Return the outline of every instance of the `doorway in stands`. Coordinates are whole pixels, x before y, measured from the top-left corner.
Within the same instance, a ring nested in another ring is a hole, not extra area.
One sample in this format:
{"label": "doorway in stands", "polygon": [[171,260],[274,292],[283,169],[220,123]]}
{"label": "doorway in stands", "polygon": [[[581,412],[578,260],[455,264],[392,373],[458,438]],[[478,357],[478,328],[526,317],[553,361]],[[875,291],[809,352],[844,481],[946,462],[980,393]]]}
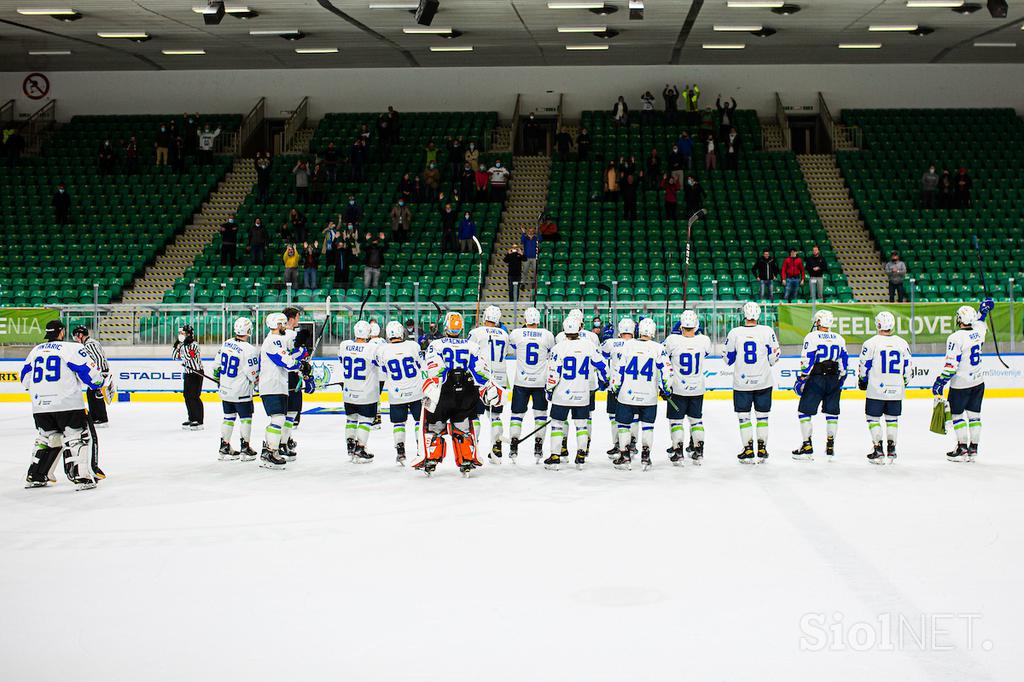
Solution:
{"label": "doorway in stands", "polygon": [[529,156],[551,156],[554,138],[556,132],[557,120],[556,116],[542,116],[533,114],[520,118],[515,143],[514,154]]}

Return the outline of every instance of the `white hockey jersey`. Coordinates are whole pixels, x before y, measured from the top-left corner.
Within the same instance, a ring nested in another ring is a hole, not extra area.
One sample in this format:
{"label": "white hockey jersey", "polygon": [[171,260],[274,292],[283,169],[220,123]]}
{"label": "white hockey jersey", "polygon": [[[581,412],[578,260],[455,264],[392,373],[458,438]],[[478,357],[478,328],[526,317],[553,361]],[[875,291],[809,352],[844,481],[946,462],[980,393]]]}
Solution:
{"label": "white hockey jersey", "polygon": [[845,375],[848,369],[849,361],[845,339],[838,333],[814,330],[805,336],[802,349],[800,373],[805,376],[814,373],[815,366],[822,364],[823,368],[832,363],[838,366],[839,376]]}
{"label": "white hockey jersey", "polygon": [[946,351],[942,376],[951,377],[949,384],[950,388],[961,389],[974,387],[984,382],[984,375],[982,367],[983,347],[987,334],[987,326],[985,322],[979,320],[974,322],[972,329],[968,330],[961,329],[956,331],[947,338]]}
{"label": "white hockey jersey", "polygon": [[516,372],[513,383],[517,386],[532,388],[544,387],[547,376],[548,362],[550,358],[550,353],[555,344],[553,335],[547,329],[522,327],[515,330],[509,336],[516,362]]}
{"label": "white hockey jersey", "polygon": [[651,340],[630,339],[619,351],[616,358],[617,374],[611,378],[612,390],[617,392],[616,400],[621,404],[635,406],[646,406],[655,405],[661,390],[670,391],[673,383],[673,371],[669,357],[662,345]]}
{"label": "white hockey jersey", "polygon": [[288,381],[289,373],[298,371],[300,363],[300,357],[305,355],[302,351],[295,351],[292,347],[294,336],[284,335],[271,332],[266,337],[261,347],[259,369],[259,383],[261,395],[287,395],[289,390]]}
{"label": "white hockey jersey", "polygon": [[216,367],[214,371],[215,378],[220,379],[218,392],[221,399],[230,402],[243,402],[252,400],[255,385],[259,377],[260,369],[260,358],[254,347],[249,342],[230,339],[225,341],[215,358]]}
{"label": "white hockey jersey", "polygon": [[621,337],[616,337],[605,340],[601,346],[601,351],[606,361],[608,373],[610,378],[617,371],[616,358],[619,352],[629,340]]}
{"label": "white hockey jersey", "polygon": [[473,375],[475,380],[482,385],[488,378],[485,364],[478,354],[476,345],[467,338],[451,337],[442,337],[431,342],[428,346],[424,359],[425,367],[433,362],[447,368],[461,367],[470,371]]}
{"label": "white hockey jersey", "polygon": [[727,336],[725,347],[725,356],[727,364],[733,368],[733,389],[749,391],[774,387],[774,376],[771,368],[779,361],[781,349],[775,333],[770,327],[762,325],[748,326],[744,325],[731,330]]}
{"label": "white hockey jersey", "polygon": [[97,389],[103,384],[103,375],[80,343],[53,341],[39,344],[29,353],[21,370],[20,380],[30,394],[33,406],[33,413],[49,413],[84,409],[82,388]]}
{"label": "white hockey jersey", "polygon": [[589,405],[591,386],[597,382],[606,380],[607,365],[603,357],[590,341],[581,338],[575,339],[566,339],[555,345],[551,352],[548,369],[548,385],[553,386],[551,403],[563,406],[578,406]]}
{"label": "white hockey jersey", "polygon": [[909,379],[912,358],[910,348],[905,340],[895,335],[888,336],[874,335],[863,344],[858,369],[858,378],[868,378],[867,398],[879,400],[904,400],[906,383]]}
{"label": "white hockey jersey", "polygon": [[373,361],[384,381],[385,387],[388,392],[389,402],[394,405],[411,403],[422,399],[422,365],[419,345],[413,341],[404,341],[397,343],[389,343],[377,346]]}
{"label": "white hockey jersey", "polygon": [[704,395],[706,388],[706,359],[710,356],[712,349],[711,340],[706,335],[700,334],[690,337],[673,334],[664,341],[663,345],[670,359],[673,368],[674,376],[672,391],[674,395]]}
{"label": "white hockey jersey", "polygon": [[381,374],[374,362],[377,351],[382,347],[378,344],[349,340],[341,344],[339,352],[339,360],[341,364],[343,398],[345,403],[360,405],[375,404],[379,402]]}
{"label": "white hockey jersey", "polygon": [[[586,329],[580,330],[579,338],[587,341],[593,345],[596,350],[601,351],[601,342],[599,337],[593,332]],[[590,390],[596,390],[598,387],[598,380],[595,372],[591,375]],[[567,340],[567,335],[563,332],[559,332],[555,337],[555,345]]]}
{"label": "white hockey jersey", "polygon": [[476,351],[490,379],[503,388],[508,388],[508,375],[506,361],[511,349],[509,335],[507,331],[497,326],[493,327],[482,326],[474,329],[470,332],[469,339],[476,347]]}

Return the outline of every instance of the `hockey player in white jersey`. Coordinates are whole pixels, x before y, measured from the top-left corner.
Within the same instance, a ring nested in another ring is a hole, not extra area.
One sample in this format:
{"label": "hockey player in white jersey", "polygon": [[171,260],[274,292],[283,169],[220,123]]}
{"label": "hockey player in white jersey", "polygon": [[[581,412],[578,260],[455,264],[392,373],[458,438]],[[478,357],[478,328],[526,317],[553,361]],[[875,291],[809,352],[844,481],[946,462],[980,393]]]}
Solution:
{"label": "hockey player in white jersey", "polygon": [[[252,425],[254,388],[259,377],[259,354],[249,342],[253,326],[250,319],[240,316],[234,323],[234,337],[224,342],[215,358],[214,378],[218,383],[218,392],[222,402],[223,417],[220,440],[219,459],[223,461],[232,460],[253,461],[257,456],[250,443]],[[239,421],[240,450],[233,450],[231,444],[235,421]]]}
{"label": "hockey player in white jersey", "polygon": [[845,339],[840,335],[831,331],[835,323],[833,312],[826,310],[818,310],[813,317],[813,330],[805,336],[802,348],[800,370],[794,385],[794,390],[799,397],[798,414],[803,443],[791,453],[795,460],[813,460],[813,417],[820,407],[826,418],[826,456],[833,457],[835,453],[834,446],[838,428],[842,388],[847,376],[849,360]]}
{"label": "hockey player in white jersey", "polygon": [[413,419],[415,438],[414,442],[418,442],[420,435],[420,421],[422,410],[422,365],[419,345],[414,341],[405,339],[405,328],[400,322],[392,321],[386,325],[385,332],[389,343],[378,346],[373,361],[384,381],[384,385],[388,393],[389,405],[389,419],[392,425],[393,436],[396,449],[396,462],[403,466],[406,459],[406,424],[409,418]]}
{"label": "hockey player in white jersey", "polygon": [[973,462],[976,457],[982,429],[981,412],[985,389],[984,372],[982,367],[983,349],[988,330],[985,320],[995,305],[992,299],[988,298],[981,302],[977,312],[970,306],[961,306],[956,313],[957,330],[947,338],[944,368],[933,384],[933,394],[941,400],[947,382],[949,386],[948,401],[953,420],[953,426],[957,441],[957,448],[947,453],[947,460],[955,462]]}
{"label": "hockey player in white jersey", "polygon": [[606,364],[603,357],[593,343],[582,336],[582,316],[569,316],[563,323],[562,341],[555,344],[550,356],[546,392],[546,397],[550,405],[551,450],[548,458],[543,461],[547,468],[557,469],[563,458],[563,444],[568,435],[568,420],[571,416],[577,439],[576,467],[582,468],[588,453],[592,405],[592,387],[596,378],[597,385],[607,383]]}
{"label": "hockey player in white jersey", "polygon": [[[504,391],[508,390],[508,375],[506,362],[510,349],[509,333],[499,326],[502,314],[501,309],[493,305],[487,307],[483,314],[483,325],[471,331],[469,337],[484,365],[486,372],[490,379]],[[492,443],[488,458],[491,462],[500,462],[502,455],[503,416],[504,404],[500,403],[485,410],[490,416],[491,439]],[[479,420],[473,425],[479,435]]]}
{"label": "hockey player in white jersey", "polygon": [[[761,309],[757,303],[751,301],[744,304],[742,309],[744,325],[731,330],[727,336],[725,347],[725,357],[727,365],[733,368],[733,404],[738,417],[742,450],[738,457],[740,463],[754,463],[755,451],[754,443],[755,433],[757,440],[756,457],[761,463],[768,458],[767,444],[774,378],[772,368],[778,361],[781,355],[781,349],[775,333],[770,327],[759,324]],[[751,422],[751,408],[753,408],[756,426]]]}
{"label": "hockey player in white jersey", "polygon": [[[873,449],[867,456],[868,460],[876,464],[893,463],[897,455],[898,422],[901,415],[906,386],[909,380],[912,358],[910,347],[905,340],[894,334],[895,318],[889,311],[882,311],[875,316],[876,333],[863,344],[858,369],[858,389],[867,391],[865,411]],[[884,435],[881,421],[884,417],[885,424]],[[883,440],[887,446],[883,450]]]}
{"label": "hockey player in white jersey", "polygon": [[[601,347],[601,351],[606,361],[608,376],[613,377],[617,371],[616,357],[619,352],[626,342],[634,338],[637,324],[631,318],[627,317],[620,320],[617,327],[618,336],[604,341]],[[606,411],[610,424],[611,446],[606,454],[613,460],[617,459],[619,453],[618,440],[617,401],[615,395],[609,390],[606,397]],[[635,455],[637,438],[639,433],[639,420],[635,418],[631,426],[630,443],[630,451]]]}
{"label": "hockey player in white jersey", "polygon": [[547,402],[544,389],[546,381],[550,352],[554,345],[554,338],[550,331],[540,328],[540,312],[532,307],[524,311],[525,326],[514,330],[510,335],[511,348],[515,357],[515,375],[513,384],[510,428],[511,438],[509,457],[514,460],[518,453],[519,437],[522,431],[523,416],[532,404],[535,427],[541,427],[536,433],[534,441],[534,455],[538,463],[543,456],[544,427],[547,422]]}
{"label": "hockey player in white jersey", "polygon": [[[711,353],[712,343],[706,335],[698,334],[699,320],[695,311],[687,310],[682,313],[680,321],[681,334],[672,334],[662,343],[671,362],[674,373],[671,401],[667,408],[673,452],[669,459],[673,464],[681,465],[685,459],[686,443],[692,443],[691,460],[698,465],[702,464],[704,446],[703,405],[707,373],[706,362]],[[690,422],[690,439],[686,438],[685,419]]]}
{"label": "hockey player in white jersey", "polygon": [[[381,337],[381,326],[372,318],[369,322],[370,327],[368,343],[376,349],[386,344],[386,340]],[[374,418],[372,426],[372,430],[378,430],[382,422],[380,408],[380,404],[378,401],[378,411]],[[384,389],[383,373],[381,373],[381,379],[379,391],[382,393]]]}
{"label": "hockey player in white jersey", "polygon": [[261,347],[259,383],[262,404],[269,419],[265,432],[259,466],[270,469],[283,469],[288,461],[280,452],[283,431],[288,411],[290,375],[299,371],[306,356],[305,349],[292,349],[293,336],[287,328],[288,319],[284,313],[270,313],[266,318],[268,333]]}
{"label": "hockey player in white jersey", "polygon": [[370,343],[370,324],[360,320],[353,327],[354,339],[341,344],[339,354],[342,376],[342,386],[346,419],[345,431],[347,452],[353,462],[371,462],[374,454],[367,452],[366,447],[378,409],[382,376],[374,362],[379,345]]}
{"label": "hockey player in white jersey", "polygon": [[[601,341],[599,336],[591,330],[583,328],[585,318],[582,310],[577,308],[570,311],[566,318],[573,317],[579,320],[581,328],[579,335],[580,338],[590,343],[600,352],[601,346]],[[589,434],[592,430],[592,417],[596,407],[596,393],[599,387],[596,373],[592,373],[590,385],[590,415],[587,420],[586,427]],[[568,457],[567,442],[567,433],[559,447],[560,457],[564,459]],[[555,346],[566,339],[566,333],[562,331],[555,335]]]}
{"label": "hockey player in white jersey", "polygon": [[670,398],[673,381],[673,371],[670,360],[663,346],[653,340],[657,330],[653,318],[643,318],[636,327],[640,338],[627,341],[617,355],[616,360],[617,371],[611,379],[610,391],[616,395],[617,405],[619,457],[614,461],[614,467],[621,469],[629,469],[631,464],[630,439],[630,428],[635,416],[639,418],[641,425],[641,460],[644,471],[651,466],[650,452],[653,444],[654,426],[657,413],[657,401],[659,396]]}
{"label": "hockey player in white jersey", "polygon": [[60,320],[52,320],[46,324],[44,342],[38,345],[29,353],[21,370],[20,380],[30,394],[34,421],[38,433],[30,466],[26,478],[26,488],[44,487],[54,480],[50,473],[63,450],[64,472],[79,491],[94,488],[103,474],[93,469],[93,450],[97,443],[90,438],[86,413],[83,402],[83,390],[97,390],[103,385],[103,376],[80,343],[65,342],[66,328]]}

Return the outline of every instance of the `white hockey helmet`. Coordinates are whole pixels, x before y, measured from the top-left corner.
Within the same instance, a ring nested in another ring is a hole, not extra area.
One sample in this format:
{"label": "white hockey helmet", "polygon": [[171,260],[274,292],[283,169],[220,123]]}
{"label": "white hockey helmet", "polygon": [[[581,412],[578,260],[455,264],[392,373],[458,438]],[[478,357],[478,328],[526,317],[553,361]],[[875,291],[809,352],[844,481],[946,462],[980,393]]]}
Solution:
{"label": "white hockey helmet", "polygon": [[617,329],[619,335],[628,334],[633,335],[636,330],[636,325],[635,321],[628,317],[620,319]]}
{"label": "white hockey helmet", "polygon": [[584,317],[584,312],[580,309],[573,309],[568,313],[568,317],[577,317],[582,320]]}
{"label": "white hockey helmet", "polygon": [[282,313],[277,312],[268,314],[265,320],[266,326],[270,329],[275,330],[287,323],[287,317]]}
{"label": "white hockey helmet", "polygon": [[251,320],[246,317],[238,317],[234,323],[233,328],[235,336],[250,336],[252,333],[253,325]]}
{"label": "white hockey helmet", "polygon": [[386,336],[388,340],[395,339],[404,339],[405,330],[404,326],[398,321],[389,321],[386,326]]}
{"label": "white hockey helmet", "polygon": [[369,324],[369,333],[371,338],[376,338],[380,336],[381,332],[381,328],[379,324],[372,320]]}
{"label": "white hockey helmet", "polygon": [[582,328],[582,319],[569,314],[563,322],[563,332],[566,334],[579,334]]}
{"label": "white hockey helmet", "polygon": [[651,338],[653,339],[657,332],[656,322],[652,318],[642,318],[638,325],[638,336]]}
{"label": "white hockey helmet", "polygon": [[748,301],[742,306],[743,320],[759,320],[761,316],[761,307],[756,302]]}
{"label": "white hockey helmet", "polygon": [[965,326],[973,325],[977,318],[977,311],[971,306],[964,305],[958,308],[956,314],[956,319],[958,324]]}
{"label": "white hockey helmet", "polygon": [[502,314],[501,309],[495,305],[491,305],[486,308],[483,315],[484,322],[490,322],[496,324],[500,322]]}
{"label": "white hockey helmet", "polygon": [[835,316],[831,311],[822,309],[817,311],[814,316],[813,321],[815,328],[824,327],[830,329],[835,325]]}
{"label": "white hockey helmet", "polygon": [[355,339],[370,339],[371,327],[369,323],[365,321],[357,321],[353,327],[353,334]]}
{"label": "white hockey helmet", "polygon": [[699,320],[695,311],[691,310],[686,310],[681,314],[680,323],[681,327],[685,329],[696,329],[699,325]]}
{"label": "white hockey helmet", "polygon": [[896,321],[894,316],[891,312],[883,311],[876,315],[875,320],[876,328],[880,331],[892,331],[895,327]]}
{"label": "white hockey helmet", "polygon": [[540,323],[541,317],[540,311],[534,307],[529,307],[524,312],[524,320],[527,325],[535,325]]}

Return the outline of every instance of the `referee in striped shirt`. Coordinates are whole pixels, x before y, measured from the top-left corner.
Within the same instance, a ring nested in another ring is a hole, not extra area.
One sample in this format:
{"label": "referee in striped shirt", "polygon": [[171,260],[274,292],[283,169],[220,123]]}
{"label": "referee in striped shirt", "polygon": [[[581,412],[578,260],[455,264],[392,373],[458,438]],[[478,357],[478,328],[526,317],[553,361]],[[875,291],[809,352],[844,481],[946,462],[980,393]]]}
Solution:
{"label": "referee in striped shirt", "polygon": [[172,357],[181,362],[185,371],[183,379],[183,395],[186,406],[188,419],[182,425],[184,429],[199,430],[203,429],[204,409],[201,398],[205,370],[201,357],[200,348],[195,339],[194,328],[187,324],[181,327],[172,349]]}
{"label": "referee in striped shirt", "polygon": [[[102,374],[104,381],[104,386],[109,387],[110,369],[104,350],[98,341],[90,337],[88,328],[82,324],[72,330],[72,336],[76,341],[84,346],[84,350]],[[103,388],[93,390],[86,391],[89,415],[95,426],[101,428],[106,426],[108,422],[107,406],[103,396]]]}

